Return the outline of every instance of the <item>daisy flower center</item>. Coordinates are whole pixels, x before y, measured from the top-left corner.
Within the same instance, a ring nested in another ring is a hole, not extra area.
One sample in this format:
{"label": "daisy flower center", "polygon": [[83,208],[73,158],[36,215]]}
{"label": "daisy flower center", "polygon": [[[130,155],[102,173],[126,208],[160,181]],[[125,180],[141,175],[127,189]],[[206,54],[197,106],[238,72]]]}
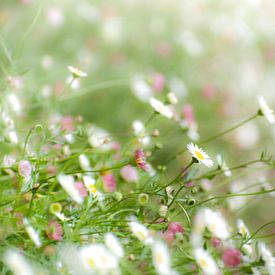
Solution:
{"label": "daisy flower center", "polygon": [[135,234],[142,240],[145,240],[146,238],[145,234],[143,232],[139,231]]}
{"label": "daisy flower center", "polygon": [[199,160],[204,160],[205,159],[204,155],[200,152],[199,151],[195,151],[194,153]]}
{"label": "daisy flower center", "polygon": [[89,266],[93,268],[95,267],[95,264],[93,259],[89,258],[87,261]]}
{"label": "daisy flower center", "polygon": [[207,268],[209,266],[208,262],[204,259],[200,259],[200,263],[202,267]]}

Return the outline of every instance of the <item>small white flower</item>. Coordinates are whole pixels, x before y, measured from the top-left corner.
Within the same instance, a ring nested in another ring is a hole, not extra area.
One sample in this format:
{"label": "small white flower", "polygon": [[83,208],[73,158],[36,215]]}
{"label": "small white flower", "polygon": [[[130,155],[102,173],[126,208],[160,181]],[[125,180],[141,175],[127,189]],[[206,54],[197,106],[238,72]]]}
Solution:
{"label": "small white flower", "polygon": [[246,239],[249,238],[250,238],[250,233],[247,227],[242,219],[237,219],[237,226],[238,232],[242,237]]}
{"label": "small white flower", "polygon": [[168,102],[173,105],[179,104],[178,103],[178,99],[176,95],[174,94],[176,93],[171,92],[170,91],[167,95]]}
{"label": "small white flower", "polygon": [[83,198],[80,193],[78,189],[76,187],[73,176],[69,175],[60,174],[57,178],[59,182],[63,188],[70,196],[74,201],[80,204],[83,203]]}
{"label": "small white flower", "polygon": [[80,155],[79,156],[79,161],[81,169],[86,170],[91,170],[90,163],[90,162],[86,155],[82,154]]}
{"label": "small white flower", "polygon": [[18,98],[15,94],[11,94],[8,96],[8,100],[10,107],[15,114],[20,115],[22,112],[21,104]]}
{"label": "small white flower", "polygon": [[267,248],[265,243],[261,242],[260,242],[258,246],[259,248],[259,252],[261,256],[265,263],[266,269],[267,269],[269,274],[271,275],[275,275],[275,259],[269,249]]}
{"label": "small white flower", "polygon": [[271,109],[270,109],[265,100],[263,97],[264,96],[258,96],[258,101],[260,106],[260,110],[264,116],[265,116],[269,123],[274,124],[275,122],[275,118],[274,111]]}
{"label": "small white flower", "polygon": [[7,137],[10,142],[14,144],[17,144],[18,142],[18,138],[17,134],[15,130],[12,130],[8,132]]}
{"label": "small white flower", "polygon": [[153,240],[152,239],[148,230],[145,226],[135,221],[131,221],[129,224],[129,226],[133,234],[141,241],[145,244],[151,244]]}
{"label": "small white flower", "polygon": [[214,163],[206,153],[200,148],[195,144],[193,143],[189,143],[187,146],[188,151],[189,151],[194,158],[197,159],[198,162],[203,164],[208,167],[212,167],[214,164]]}
{"label": "small white flower", "polygon": [[216,263],[209,253],[205,250],[202,248],[197,248],[194,250],[194,254],[197,264],[199,265],[203,272],[203,274],[210,275],[215,275],[219,274],[219,269]]}
{"label": "small white flower", "polygon": [[155,111],[163,116],[169,118],[170,120],[173,116],[173,113],[169,107],[170,106],[167,106],[162,102],[153,97],[151,97],[149,101],[150,103],[150,104]]}
{"label": "small white flower", "polygon": [[166,245],[162,242],[158,240],[157,240],[153,242],[152,247],[152,251],[153,263],[156,270],[157,274],[162,275],[168,275],[172,273],[171,266],[171,261],[168,249]]}
{"label": "small white flower", "polygon": [[4,262],[13,273],[15,275],[34,275],[35,273],[31,265],[30,264],[21,253],[16,250],[12,249],[8,250],[7,250],[4,255]]}
{"label": "small white flower", "polygon": [[30,238],[38,248],[41,247],[42,244],[38,233],[35,230],[29,222],[27,218],[25,218],[24,217],[23,222],[25,226],[26,231],[28,234]]}
{"label": "small white flower", "polygon": [[115,235],[111,233],[107,233],[105,236],[105,244],[108,249],[117,257],[119,258],[123,257],[124,253],[122,246],[120,244],[118,239]]}
{"label": "small white flower", "polygon": [[137,137],[138,137],[139,142],[144,146],[146,146],[150,144],[151,139],[149,135],[147,133],[145,129],[144,125],[141,121],[137,120],[135,120],[134,122],[133,120],[132,126],[134,131],[134,135]]}
{"label": "small white flower", "polygon": [[118,270],[118,266],[119,262],[118,263],[118,258],[109,251],[104,245],[100,244],[94,244],[80,248],[80,257],[84,266],[84,268],[88,271],[92,271],[99,272],[96,274],[110,274],[110,271]]}
{"label": "small white flower", "polygon": [[131,87],[133,94],[140,100],[144,102],[146,102],[152,97],[153,93],[152,89],[151,88],[142,78],[137,76],[132,80]]}
{"label": "small white flower", "polygon": [[98,192],[96,188],[95,183],[96,182],[94,178],[92,176],[86,175],[84,176],[83,177],[83,181],[86,188],[88,190],[89,194],[93,194],[94,196],[98,195]]}
{"label": "small white flower", "polygon": [[77,68],[72,66],[68,66],[68,70],[71,72],[73,77],[76,78],[83,77],[87,77],[87,73],[82,71],[81,70]]}

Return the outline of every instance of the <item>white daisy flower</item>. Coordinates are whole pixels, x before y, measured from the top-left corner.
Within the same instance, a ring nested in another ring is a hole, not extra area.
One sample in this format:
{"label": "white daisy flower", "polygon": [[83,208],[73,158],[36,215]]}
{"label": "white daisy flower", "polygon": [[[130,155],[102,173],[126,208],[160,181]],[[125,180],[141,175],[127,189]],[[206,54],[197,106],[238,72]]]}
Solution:
{"label": "white daisy flower", "polygon": [[93,271],[97,274],[110,274],[111,271],[114,271],[119,269],[119,265],[118,258],[109,251],[104,245],[100,244],[94,244],[80,248],[80,257],[82,261],[84,267],[86,271],[93,272]]}
{"label": "white daisy flower", "polygon": [[35,273],[31,265],[30,264],[21,253],[13,249],[9,249],[11,250],[7,250],[4,255],[4,262],[13,273],[15,275],[34,275]]}
{"label": "white daisy flower", "polygon": [[155,111],[163,116],[169,118],[170,120],[173,116],[173,113],[169,107],[170,106],[167,106],[162,102],[153,97],[151,97],[149,101],[151,106]]}
{"label": "white daisy flower", "polygon": [[249,238],[250,237],[250,233],[247,227],[242,219],[237,219],[237,226],[238,232],[241,236],[245,238]]}
{"label": "white daisy flower", "polygon": [[79,156],[79,161],[81,169],[86,170],[91,170],[90,163],[90,162],[86,155],[82,154],[80,155]]}
{"label": "white daisy flower", "polygon": [[60,174],[57,178],[59,182],[63,188],[70,196],[74,201],[80,204],[83,203],[83,198],[80,193],[78,189],[76,187],[73,176],[69,175]]}
{"label": "white daisy flower", "polygon": [[24,217],[23,222],[25,226],[26,231],[28,234],[30,238],[36,246],[37,247],[39,248],[42,245],[38,232],[36,232],[32,225],[31,225],[26,217],[25,219]]}
{"label": "white daisy flower", "polygon": [[111,233],[107,233],[105,236],[105,244],[106,246],[116,257],[121,258],[124,256],[124,251],[118,239],[115,235]]}
{"label": "white daisy flower", "polygon": [[135,120],[134,122],[133,120],[132,126],[134,133],[135,136],[138,137],[139,142],[144,146],[146,146],[150,144],[151,139],[147,132],[146,131],[144,125],[141,121],[137,120]]}
{"label": "white daisy flower", "polygon": [[77,68],[72,66],[69,66],[67,67],[68,69],[72,74],[73,78],[87,77],[87,73],[82,71],[81,70]]}
{"label": "white daisy flower", "polygon": [[187,146],[188,151],[190,152],[193,157],[194,158],[200,163],[201,163],[208,167],[212,167],[214,164],[214,163],[206,153],[200,148],[195,144],[191,142]]}
{"label": "white daisy flower", "polygon": [[197,264],[199,265],[203,272],[203,274],[210,275],[215,275],[220,274],[219,268],[218,267],[216,263],[212,257],[207,251],[202,248],[197,248],[194,250],[194,254]]}
{"label": "white daisy flower", "polygon": [[141,241],[145,244],[151,244],[153,240],[147,228],[143,225],[135,221],[131,221],[129,224],[129,226],[133,234]]}
{"label": "white daisy flower", "polygon": [[153,263],[157,274],[162,275],[167,275],[172,273],[171,266],[171,261],[168,249],[167,246],[161,241],[157,240],[153,242],[152,247],[152,253]]}
{"label": "white daisy flower", "polygon": [[265,243],[261,242],[260,242],[258,246],[259,248],[259,252],[261,256],[265,263],[265,266],[267,270],[270,275],[275,275],[275,256],[274,258],[271,252],[267,247]]}
{"label": "white daisy flower", "polygon": [[258,101],[260,106],[260,110],[264,116],[265,116],[269,123],[274,124],[275,122],[275,118],[274,111],[271,109],[270,109],[265,100],[263,97],[264,96],[258,96]]}

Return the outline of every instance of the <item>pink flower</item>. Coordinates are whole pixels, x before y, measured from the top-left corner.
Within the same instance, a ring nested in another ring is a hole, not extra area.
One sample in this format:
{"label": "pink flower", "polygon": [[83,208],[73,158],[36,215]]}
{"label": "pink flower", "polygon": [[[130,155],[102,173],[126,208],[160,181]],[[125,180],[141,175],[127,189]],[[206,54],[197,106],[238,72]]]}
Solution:
{"label": "pink flower", "polygon": [[192,128],[192,126],[196,124],[193,111],[193,108],[191,104],[187,104],[183,106],[183,111],[184,117],[188,125],[188,126]]}
{"label": "pink flower", "polygon": [[168,228],[164,234],[164,239],[165,237],[166,242],[170,243],[174,240],[176,233],[183,233],[184,231],[184,230],[180,223],[176,222],[170,222],[168,226]]}
{"label": "pink flower", "polygon": [[214,86],[210,84],[206,85],[205,85],[202,90],[202,94],[205,99],[207,100],[211,100],[213,99],[215,95],[215,91],[216,91]]}
{"label": "pink flower", "polygon": [[235,267],[239,265],[240,265],[241,259],[241,253],[238,249],[232,248],[228,248],[224,250],[223,254],[222,259],[225,265],[225,266],[230,267]]}
{"label": "pink flower", "polygon": [[165,79],[163,75],[159,73],[155,73],[153,76],[153,80],[151,81],[153,81],[152,86],[153,86],[153,90],[157,92],[161,92],[163,90],[165,83]]}
{"label": "pink flower", "polygon": [[29,180],[31,176],[32,168],[32,167],[29,161],[27,160],[21,160],[18,165],[18,171],[19,175],[23,177],[24,179]]}
{"label": "pink flower", "polygon": [[50,240],[54,240],[58,241],[62,240],[63,230],[61,225],[55,221],[50,221],[46,230],[46,234],[47,236]]}
{"label": "pink flower", "polygon": [[114,176],[111,172],[107,172],[107,173],[103,175],[103,181],[104,187],[107,192],[115,192],[116,190],[116,181]]}
{"label": "pink flower", "polygon": [[166,230],[173,232],[174,234],[178,233],[182,233],[184,232],[183,228],[180,223],[176,222],[170,222],[168,226],[168,229]]}
{"label": "pink flower", "polygon": [[220,239],[218,238],[212,238],[211,241],[212,246],[217,249],[220,249],[222,245],[222,243]]}
{"label": "pink flower", "polygon": [[123,179],[127,182],[137,182],[138,180],[138,174],[137,169],[130,165],[126,165],[128,166],[124,166],[120,171],[120,174]]}
{"label": "pink flower", "polygon": [[61,130],[67,132],[67,133],[69,132],[73,132],[74,130],[74,118],[71,116],[64,116],[61,120],[60,125],[61,123]]}
{"label": "pink flower", "polygon": [[141,169],[145,171],[148,171],[149,167],[146,161],[145,155],[143,149],[137,149],[135,152],[135,159],[137,166]]}
{"label": "pink flower", "polygon": [[79,181],[75,183],[76,187],[77,188],[79,192],[82,197],[86,197],[88,194],[86,189],[84,185],[81,181]]}

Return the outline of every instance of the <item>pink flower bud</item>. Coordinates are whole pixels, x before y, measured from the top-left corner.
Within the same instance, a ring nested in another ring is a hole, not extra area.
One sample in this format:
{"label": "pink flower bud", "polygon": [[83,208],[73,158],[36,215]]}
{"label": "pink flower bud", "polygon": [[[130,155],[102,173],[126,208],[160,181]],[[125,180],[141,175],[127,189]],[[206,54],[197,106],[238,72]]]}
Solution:
{"label": "pink flower bud", "polygon": [[239,265],[240,265],[241,261],[241,253],[238,249],[232,248],[228,248],[224,250],[222,258],[224,264],[228,267],[235,267]]}
{"label": "pink flower bud", "polygon": [[165,83],[165,79],[163,75],[159,73],[155,73],[153,76],[153,80],[152,87],[153,85],[153,90],[157,92],[161,92],[163,90]]}
{"label": "pink flower bud", "polygon": [[193,108],[191,104],[186,104],[185,106],[184,104],[183,111],[184,117],[186,121],[187,122],[189,127],[191,127],[195,124],[195,120],[193,110]]}
{"label": "pink flower bud", "polygon": [[211,241],[212,246],[217,249],[220,249],[222,245],[222,243],[220,239],[218,238],[212,238]]}
{"label": "pink flower bud", "polygon": [[168,229],[166,230],[173,232],[174,234],[179,233],[183,233],[184,231],[184,230],[180,223],[176,222],[170,222],[168,226]]}
{"label": "pink flower bud", "polygon": [[63,232],[62,227],[60,224],[55,221],[50,221],[46,230],[46,234],[49,239],[52,240],[61,241],[62,239]]}
{"label": "pink flower bud", "polygon": [[75,131],[74,130],[74,121],[73,117],[69,116],[64,116],[61,120],[60,125],[61,123],[61,130],[67,132],[67,133]]}
{"label": "pink flower bud", "polygon": [[120,171],[120,174],[123,179],[127,182],[137,182],[138,180],[138,173],[135,167],[134,167],[130,165],[126,165],[128,166],[124,166]]}
{"label": "pink flower bud", "polygon": [[111,173],[107,173],[103,175],[103,181],[104,187],[107,192],[115,192],[116,190],[116,181],[114,175]]}
{"label": "pink flower bud", "polygon": [[215,87],[213,85],[209,84],[207,85],[205,85],[202,90],[203,97],[207,100],[212,100],[214,98],[215,94]]}
{"label": "pink flower bud", "polygon": [[79,192],[82,197],[86,197],[88,195],[87,192],[87,191],[84,185],[81,181],[79,181],[75,183],[76,187],[77,188]]}
{"label": "pink flower bud", "polygon": [[29,161],[25,160],[21,160],[18,165],[18,171],[19,175],[23,177],[23,178],[27,180],[30,179],[32,170],[32,167]]}
{"label": "pink flower bud", "polygon": [[148,171],[149,168],[147,163],[146,160],[145,155],[143,149],[137,149],[135,152],[135,159],[137,166],[141,169],[145,171]]}

